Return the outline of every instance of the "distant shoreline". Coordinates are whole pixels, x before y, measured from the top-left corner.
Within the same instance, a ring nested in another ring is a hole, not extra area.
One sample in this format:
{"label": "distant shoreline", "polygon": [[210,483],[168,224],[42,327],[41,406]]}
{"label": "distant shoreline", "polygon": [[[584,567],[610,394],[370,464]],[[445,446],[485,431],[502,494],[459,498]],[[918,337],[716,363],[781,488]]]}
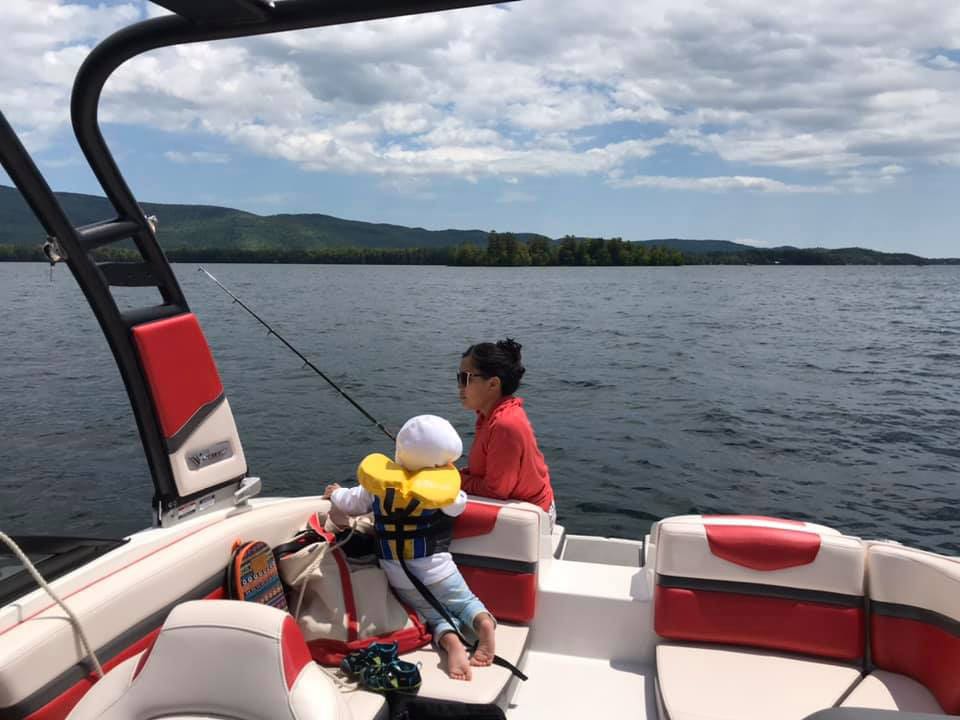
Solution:
{"label": "distant shoreline", "polygon": [[[903,266],[960,265],[960,259],[929,259],[905,253],[886,253],[860,248],[826,249],[730,247],[710,241],[673,240],[630,242],[617,238],[580,238],[568,236],[559,241],[537,236],[526,240],[512,233],[489,232],[486,247],[472,243],[439,247],[386,248],[353,246],[286,247],[278,245],[254,248],[218,247],[168,247],[163,250],[170,262],[203,263],[474,266],[494,267],[661,266],[708,265],[762,266],[767,265],[892,265]],[[100,262],[134,263],[142,261],[139,253],[129,245],[96,248],[93,255]],[[45,257],[38,246],[0,244],[0,261],[45,261]]]}
{"label": "distant shoreline", "polygon": [[[215,206],[141,203],[143,213],[160,217],[158,240],[171,262],[221,262],[285,264],[354,264],[486,266],[643,266],[720,264],[755,265],[960,265],[960,259],[944,258],[929,259],[908,253],[891,253],[855,247],[835,248],[759,247],[726,240],[668,237],[640,240],[567,235],[556,239],[540,234],[455,229],[435,230],[345,219],[321,214],[286,214],[262,216],[230,208]],[[0,184],[0,260],[44,260],[39,248],[45,233],[17,189]],[[54,193],[77,227],[115,216],[116,211],[104,197],[72,193]],[[95,256],[99,261],[137,262],[141,259],[128,241],[95,250]]]}
{"label": "distant shoreline", "polygon": [[[171,250],[165,254],[172,264],[216,263],[221,264],[290,265],[415,266],[484,267],[671,267],[717,265],[732,266],[783,266],[787,267],[808,266],[816,267],[829,266],[875,267],[880,266],[920,267],[931,266],[960,266],[960,259],[922,259],[918,261],[861,259],[861,261],[839,261],[834,257],[803,257],[794,261],[757,258],[746,259],[721,255],[708,257],[678,252],[642,262],[567,262],[563,263],[499,262],[457,262],[454,253],[420,249],[386,249],[380,252],[363,249],[342,249],[319,257],[315,252],[307,253],[292,251],[288,253],[231,251],[200,252]],[[0,263],[49,263],[40,250],[33,252],[17,252],[14,256],[6,255],[0,247]],[[97,253],[97,259],[101,261],[126,262],[140,262],[139,254],[128,250],[115,250],[108,253]]]}

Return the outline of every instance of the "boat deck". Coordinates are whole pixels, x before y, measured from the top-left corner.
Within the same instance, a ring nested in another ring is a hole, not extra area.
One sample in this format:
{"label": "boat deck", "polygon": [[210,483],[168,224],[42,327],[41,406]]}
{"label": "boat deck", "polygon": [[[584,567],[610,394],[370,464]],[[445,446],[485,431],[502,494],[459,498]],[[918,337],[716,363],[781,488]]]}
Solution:
{"label": "boat deck", "polygon": [[648,665],[531,651],[527,654],[524,670],[531,678],[520,686],[507,708],[506,715],[511,720],[535,720],[547,717],[568,718],[614,717],[657,720],[654,686],[654,668]]}

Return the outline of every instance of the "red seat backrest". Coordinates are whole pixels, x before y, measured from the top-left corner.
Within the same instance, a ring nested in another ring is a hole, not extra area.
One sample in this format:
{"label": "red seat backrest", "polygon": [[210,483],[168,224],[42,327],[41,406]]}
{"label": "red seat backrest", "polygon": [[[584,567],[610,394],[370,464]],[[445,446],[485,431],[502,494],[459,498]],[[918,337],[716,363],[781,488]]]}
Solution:
{"label": "red seat backrest", "polygon": [[960,715],[960,560],[904,547],[891,543],[871,543],[867,552],[872,661],[878,668],[906,675],[920,682],[932,692],[946,713]]}
{"label": "red seat backrest", "polygon": [[688,516],[661,521],[654,535],[656,553],[655,632],[666,639],[739,645],[806,654],[847,661],[858,661],[865,652],[865,626],[863,584],[865,551],[860,540],[805,523],[764,518]]}
{"label": "red seat backrest", "polygon": [[468,585],[497,619],[512,622],[526,623],[532,620],[536,612],[537,570],[540,548],[540,523],[546,516],[535,507],[524,503],[494,503],[471,500],[465,512],[455,520],[451,551],[458,566]]}

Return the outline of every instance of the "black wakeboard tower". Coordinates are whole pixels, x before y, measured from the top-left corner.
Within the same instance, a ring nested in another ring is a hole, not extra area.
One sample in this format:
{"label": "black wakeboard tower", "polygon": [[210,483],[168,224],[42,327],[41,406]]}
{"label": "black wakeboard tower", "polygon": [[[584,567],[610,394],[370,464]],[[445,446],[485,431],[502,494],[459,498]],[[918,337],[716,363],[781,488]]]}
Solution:
{"label": "black wakeboard tower", "polygon": [[[79,69],[71,96],[71,119],[79,145],[117,215],[111,219],[75,228],[5,117],[0,111],[0,162],[49,235],[44,249],[52,262],[66,262],[92,308],[116,360],[130,400],[154,484],[155,522],[164,526],[217,507],[240,504],[260,490],[260,479],[247,477],[247,465],[215,363],[199,325],[156,238],[154,220],[145,217],[105,143],[98,122],[99,101],[106,80],[124,62],[147,51],[178,44],[234,38],[492,4],[492,0],[172,0],[152,0],[175,14],[142,21],[115,33],[95,47]],[[120,311],[111,288],[151,287],[160,292],[161,304]],[[130,239],[142,258],[135,262],[99,262],[92,256],[95,249]]]}

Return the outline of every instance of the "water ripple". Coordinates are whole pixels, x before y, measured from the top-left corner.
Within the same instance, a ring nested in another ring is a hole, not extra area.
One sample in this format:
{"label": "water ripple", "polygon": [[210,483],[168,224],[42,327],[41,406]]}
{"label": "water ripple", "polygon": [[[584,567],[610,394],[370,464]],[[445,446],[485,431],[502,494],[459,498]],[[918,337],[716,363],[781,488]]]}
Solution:
{"label": "water ripple", "polygon": [[[673,268],[505,269],[229,265],[213,271],[379,418],[394,429],[412,414],[430,412],[449,416],[470,444],[474,417],[458,406],[452,372],[469,343],[510,335],[521,341],[528,370],[522,392],[552,472],[562,520],[571,532],[639,537],[657,517],[690,512],[739,512],[816,520],[865,537],[887,537],[947,552],[960,550],[960,268]],[[0,264],[0,466],[0,529],[17,532],[123,533],[148,525],[152,487],[119,375],[88,307],[67,272],[49,284],[44,265]],[[188,264],[174,267],[213,347],[253,472],[276,494],[317,493],[325,482],[349,478],[363,454],[391,449],[363,418]]]}

